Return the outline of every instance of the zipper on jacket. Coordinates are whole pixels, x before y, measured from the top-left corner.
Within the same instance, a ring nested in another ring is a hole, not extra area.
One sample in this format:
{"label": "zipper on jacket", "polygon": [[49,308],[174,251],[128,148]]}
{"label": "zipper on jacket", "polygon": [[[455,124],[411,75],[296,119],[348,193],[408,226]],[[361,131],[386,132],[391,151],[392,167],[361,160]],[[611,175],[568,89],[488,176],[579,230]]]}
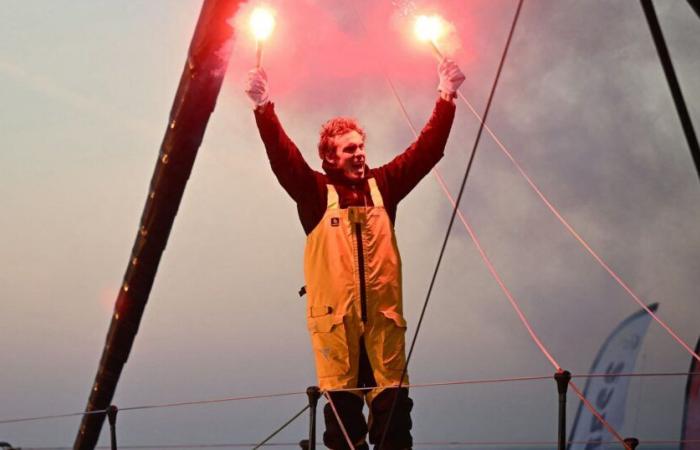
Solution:
{"label": "zipper on jacket", "polygon": [[362,322],[367,322],[366,288],[365,283],[365,266],[363,250],[362,240],[361,223],[355,223],[355,231],[357,243],[358,260],[360,291],[361,315]]}

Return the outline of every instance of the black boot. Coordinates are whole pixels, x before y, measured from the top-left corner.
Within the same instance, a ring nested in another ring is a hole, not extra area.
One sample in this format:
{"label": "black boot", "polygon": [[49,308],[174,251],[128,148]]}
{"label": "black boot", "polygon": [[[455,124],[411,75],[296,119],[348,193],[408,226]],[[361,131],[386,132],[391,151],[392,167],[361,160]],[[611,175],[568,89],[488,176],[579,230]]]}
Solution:
{"label": "black boot", "polygon": [[[348,434],[356,449],[361,450],[367,450],[370,448],[364,440],[368,430],[362,410],[364,405],[364,400],[353,393],[347,392],[331,392],[330,395],[340,418]],[[323,435],[323,441],[326,446],[334,450],[350,450],[349,446],[330,403],[324,406],[324,415],[326,426],[326,430]]]}
{"label": "black boot", "polygon": [[[410,431],[412,427],[412,423],[410,415],[413,406],[413,402],[408,396],[408,389],[402,388],[400,389],[387,389],[381,392],[372,402],[370,408],[371,416],[369,433],[370,443],[375,445],[375,450],[401,450],[410,449],[413,443]],[[398,397],[395,409],[391,418],[391,423],[389,423],[389,417],[392,405],[398,392]],[[385,440],[381,449],[378,448],[383,435],[387,427]]]}

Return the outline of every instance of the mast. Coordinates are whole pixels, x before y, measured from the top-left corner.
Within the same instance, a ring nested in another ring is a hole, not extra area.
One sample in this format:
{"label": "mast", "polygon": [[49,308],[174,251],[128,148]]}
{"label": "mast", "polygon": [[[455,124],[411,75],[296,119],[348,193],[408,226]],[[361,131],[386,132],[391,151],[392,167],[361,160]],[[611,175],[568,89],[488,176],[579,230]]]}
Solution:
{"label": "mast", "polygon": [[[241,0],[204,0],[171,111],[168,124],[155,167],[140,224],[121,288],[118,294],[102,355],[86,408],[86,412],[104,410],[109,406],[115,392],[123,367],[129,356],[156,274],[158,266],[168,238],[210,116],[214,108],[228,64],[234,33],[230,20],[238,8]],[[95,448],[105,417],[104,413],[84,414],[73,449],[86,450]]]}
{"label": "mast", "polygon": [[[669,86],[681,123],[699,178],[700,178],[700,148],[696,134],[678,82],[668,49],[653,5],[652,0],[640,0],[654,41],[655,46]],[[697,1],[689,1],[690,4],[697,13],[699,9]]]}

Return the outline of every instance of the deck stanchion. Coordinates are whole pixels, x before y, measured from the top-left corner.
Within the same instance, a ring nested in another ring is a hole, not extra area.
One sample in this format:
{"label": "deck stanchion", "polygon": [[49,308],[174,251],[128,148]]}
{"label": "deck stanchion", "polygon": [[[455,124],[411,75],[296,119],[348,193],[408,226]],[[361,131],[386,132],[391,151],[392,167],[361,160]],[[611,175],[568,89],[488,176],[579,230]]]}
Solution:
{"label": "deck stanchion", "polygon": [[629,438],[625,438],[624,441],[625,449],[628,450],[635,450],[639,444],[639,440],[637,438],[631,437]]}
{"label": "deck stanchion", "polygon": [[557,384],[558,398],[558,450],[566,450],[566,397],[568,385],[571,378],[571,375],[569,371],[563,370],[565,371],[557,371],[554,376]]}
{"label": "deck stanchion", "polygon": [[117,406],[111,404],[107,409],[107,415],[110,428],[110,434],[111,450],[117,450],[116,429],[116,422],[118,410]]}
{"label": "deck stanchion", "polygon": [[[319,386],[312,386],[307,388],[306,392],[308,397],[309,405],[310,416],[309,425],[309,438],[306,444],[306,450],[315,450],[316,438],[316,413],[318,400],[321,394]],[[299,443],[304,448],[303,441]]]}

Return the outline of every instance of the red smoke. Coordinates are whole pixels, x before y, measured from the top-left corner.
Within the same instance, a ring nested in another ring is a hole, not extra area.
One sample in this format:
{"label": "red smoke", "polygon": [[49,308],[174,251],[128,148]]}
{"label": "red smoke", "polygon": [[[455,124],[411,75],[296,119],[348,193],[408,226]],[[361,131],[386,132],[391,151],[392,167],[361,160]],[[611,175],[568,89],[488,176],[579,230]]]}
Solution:
{"label": "red smoke", "polygon": [[[294,1],[279,1],[263,3],[276,11],[276,28],[269,40],[264,44],[263,65],[269,75],[273,99],[301,96],[312,103],[325,102],[347,102],[351,85],[355,89],[362,88],[368,95],[388,89],[381,73],[383,67],[402,90],[423,89],[436,83],[436,60],[427,44],[418,42],[413,35],[413,18],[403,16],[391,0],[369,2],[363,7],[362,2]],[[444,0],[430,5],[417,5],[416,13],[438,13],[454,25],[454,32],[439,44],[446,54],[457,61],[466,73],[475,56],[469,44],[471,35],[479,33],[470,17],[485,8],[493,10],[494,3],[482,1],[469,2]],[[248,28],[249,13],[261,2],[249,2],[242,7],[235,19],[236,39],[228,79],[238,84],[241,92],[246,72],[255,65],[255,43]],[[508,8],[497,8],[502,12]]]}

